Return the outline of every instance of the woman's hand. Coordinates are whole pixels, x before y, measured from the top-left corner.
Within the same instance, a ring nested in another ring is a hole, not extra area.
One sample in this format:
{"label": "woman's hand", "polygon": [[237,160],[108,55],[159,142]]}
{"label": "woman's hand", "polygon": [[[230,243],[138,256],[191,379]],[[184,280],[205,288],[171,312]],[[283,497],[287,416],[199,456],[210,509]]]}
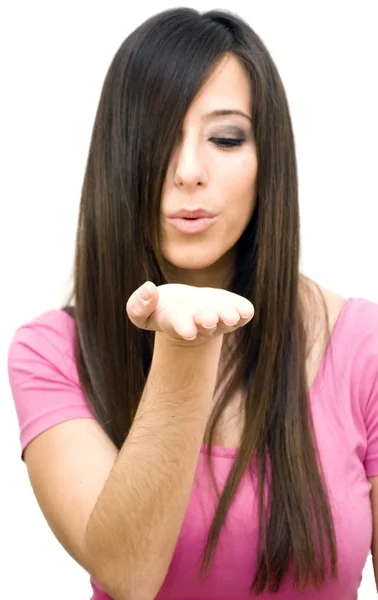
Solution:
{"label": "woman's hand", "polygon": [[169,337],[176,340],[198,340],[229,333],[246,324],[253,318],[254,308],[250,301],[243,297],[222,289],[197,287],[180,284],[168,284],[157,287],[149,280],[136,290],[129,299],[126,306],[127,313],[132,323],[139,328],[159,332],[163,332]]}

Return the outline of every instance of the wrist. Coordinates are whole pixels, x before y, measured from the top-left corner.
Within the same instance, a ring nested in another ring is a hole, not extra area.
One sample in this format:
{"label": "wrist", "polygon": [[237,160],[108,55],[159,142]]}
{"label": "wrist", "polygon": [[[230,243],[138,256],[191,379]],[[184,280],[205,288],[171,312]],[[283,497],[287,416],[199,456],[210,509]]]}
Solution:
{"label": "wrist", "polygon": [[166,348],[169,351],[175,351],[180,352],[180,354],[188,353],[188,355],[200,352],[204,353],[221,351],[223,340],[223,335],[217,335],[209,338],[199,336],[194,340],[186,340],[182,338],[174,338],[162,332],[155,332],[155,346]]}

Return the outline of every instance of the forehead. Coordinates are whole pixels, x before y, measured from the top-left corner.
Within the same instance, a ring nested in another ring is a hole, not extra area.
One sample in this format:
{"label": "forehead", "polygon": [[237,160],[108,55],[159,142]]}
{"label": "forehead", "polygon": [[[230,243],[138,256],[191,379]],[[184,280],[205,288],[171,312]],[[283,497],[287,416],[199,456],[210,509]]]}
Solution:
{"label": "forehead", "polygon": [[188,111],[188,116],[194,115],[199,115],[214,110],[226,108],[242,110],[250,114],[251,109],[251,87],[245,70],[238,59],[234,55],[229,55],[224,57],[214,70],[193,101]]}

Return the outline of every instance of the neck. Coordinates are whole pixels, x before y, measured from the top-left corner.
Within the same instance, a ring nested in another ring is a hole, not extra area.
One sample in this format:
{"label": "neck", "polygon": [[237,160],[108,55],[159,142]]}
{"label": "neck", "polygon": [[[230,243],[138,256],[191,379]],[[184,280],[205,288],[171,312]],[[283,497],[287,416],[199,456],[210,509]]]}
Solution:
{"label": "neck", "polygon": [[183,269],[169,263],[165,263],[164,268],[167,278],[170,283],[176,283],[194,286],[195,287],[207,287],[223,289],[228,289],[230,285],[233,274],[233,263],[230,256],[224,256],[217,262],[203,269]]}

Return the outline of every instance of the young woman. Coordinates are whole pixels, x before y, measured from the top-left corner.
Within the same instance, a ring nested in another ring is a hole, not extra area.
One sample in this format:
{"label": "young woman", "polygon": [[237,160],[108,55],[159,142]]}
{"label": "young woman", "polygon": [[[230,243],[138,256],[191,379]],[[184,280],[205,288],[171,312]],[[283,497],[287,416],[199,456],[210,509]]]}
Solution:
{"label": "young woman", "polygon": [[373,531],[378,525],[378,305],[364,299],[345,299],[322,288],[299,272],[300,241],[296,159],[290,115],[283,85],[270,55],[258,36],[240,18],[220,10],[203,13],[179,8],[152,17],[129,36],[117,51],[106,77],[94,126],[81,198],[72,295],[63,309],[50,311],[17,329],[9,351],[9,377],[20,424],[22,452],[35,494],[53,533],[71,556],[91,574],[94,600],[210,599],[245,600],[249,598],[355,600],[368,552],[376,559]]}

